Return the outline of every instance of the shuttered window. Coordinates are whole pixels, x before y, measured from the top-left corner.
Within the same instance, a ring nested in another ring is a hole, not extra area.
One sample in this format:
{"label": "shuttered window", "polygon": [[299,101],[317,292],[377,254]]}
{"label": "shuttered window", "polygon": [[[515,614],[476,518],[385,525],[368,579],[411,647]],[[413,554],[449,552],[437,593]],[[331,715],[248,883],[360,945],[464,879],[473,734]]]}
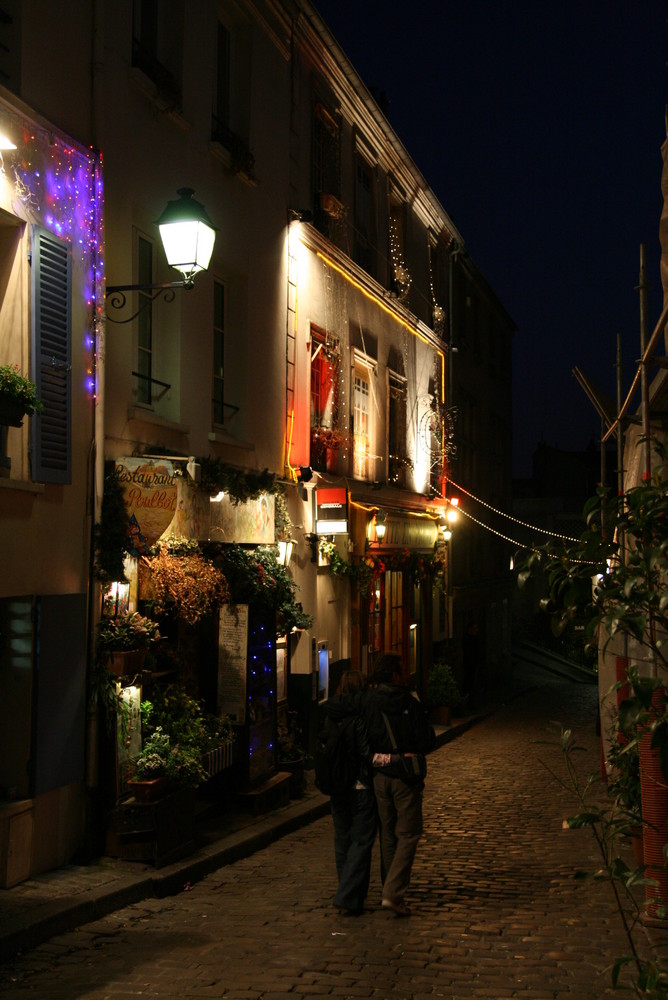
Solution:
{"label": "shuttered window", "polygon": [[35,414],[32,419],[32,477],[34,481],[65,484],[71,482],[71,257],[69,245],[40,227],[33,227],[32,273],[32,343],[37,393],[45,408],[41,414]]}

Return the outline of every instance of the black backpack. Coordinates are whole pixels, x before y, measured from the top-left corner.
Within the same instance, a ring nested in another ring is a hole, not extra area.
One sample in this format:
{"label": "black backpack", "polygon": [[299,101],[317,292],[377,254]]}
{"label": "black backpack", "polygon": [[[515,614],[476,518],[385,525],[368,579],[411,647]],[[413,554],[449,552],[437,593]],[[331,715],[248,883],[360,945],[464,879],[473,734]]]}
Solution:
{"label": "black backpack", "polygon": [[340,794],[348,791],[355,785],[360,763],[354,759],[351,746],[346,737],[346,730],[352,721],[351,716],[338,722],[327,716],[323,727],[317,735],[314,755],[315,783],[318,789],[325,795]]}

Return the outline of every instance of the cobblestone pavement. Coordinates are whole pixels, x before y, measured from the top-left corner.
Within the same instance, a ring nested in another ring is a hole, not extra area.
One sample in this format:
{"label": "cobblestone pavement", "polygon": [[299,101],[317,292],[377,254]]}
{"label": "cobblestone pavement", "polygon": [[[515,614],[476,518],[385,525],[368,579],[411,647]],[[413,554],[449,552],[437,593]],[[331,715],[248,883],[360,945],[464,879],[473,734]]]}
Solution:
{"label": "cobblestone pavement", "polygon": [[[331,818],[323,818],[248,858],[217,871],[176,896],[133,904],[13,959],[0,970],[0,996],[98,1000],[136,997],[281,1000],[285,998],[466,998],[580,998],[584,1000],[612,995],[609,968],[614,958],[628,951],[609,886],[573,880],[575,869],[595,870],[599,859],[589,830],[562,830],[562,819],[577,810],[572,800],[545,768],[563,768],[560,751],[543,743],[549,720],[559,720],[575,731],[585,751],[580,757],[583,773],[599,769],[599,743],[595,731],[596,689],[543,677],[537,687],[431,755],[425,802],[425,835],[418,849],[411,888],[412,918],[402,920],[380,909],[378,858],[374,860],[368,912],[358,918],[340,916],[331,904],[335,883]],[[643,949],[649,945],[646,930],[638,929]]]}

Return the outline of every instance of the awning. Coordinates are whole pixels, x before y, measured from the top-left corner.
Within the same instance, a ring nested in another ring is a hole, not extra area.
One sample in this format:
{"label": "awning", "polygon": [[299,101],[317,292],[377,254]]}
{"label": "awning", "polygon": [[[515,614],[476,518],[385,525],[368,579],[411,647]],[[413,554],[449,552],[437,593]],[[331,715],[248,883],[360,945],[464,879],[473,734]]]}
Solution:
{"label": "awning", "polygon": [[432,551],[438,537],[438,522],[428,516],[406,513],[388,513],[386,519],[386,533],[382,543],[378,547],[374,546],[374,551],[402,548],[412,551]]}

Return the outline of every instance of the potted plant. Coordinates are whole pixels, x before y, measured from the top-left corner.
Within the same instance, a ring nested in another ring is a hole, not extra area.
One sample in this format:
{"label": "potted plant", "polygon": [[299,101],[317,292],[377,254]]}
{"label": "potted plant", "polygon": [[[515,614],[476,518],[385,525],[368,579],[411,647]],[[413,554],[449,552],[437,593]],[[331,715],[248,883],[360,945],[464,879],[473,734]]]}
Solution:
{"label": "potted plant", "polygon": [[142,564],[150,570],[148,584],[149,598],[154,614],[159,617],[172,612],[175,617],[189,625],[195,625],[228,599],[228,587],[223,574],[202,554],[197,541],[179,536],[171,536],[161,540],[152,548],[150,557],[142,557]]}
{"label": "potted plant", "polygon": [[0,424],[12,426],[20,426],[24,415],[43,411],[43,405],[37,398],[35,383],[20,373],[19,365],[0,365]]}
{"label": "potted plant", "polygon": [[636,713],[633,704],[633,698],[625,698],[613,723],[606,760],[611,775],[608,782],[608,792],[615,802],[622,821],[628,828],[628,834],[632,840],[636,861],[639,866],[644,864],[642,808],[640,770],[639,738],[636,723],[633,717]]}
{"label": "potted plant", "polygon": [[21,427],[24,415],[43,410],[43,404],[37,399],[35,383],[21,374],[18,365],[0,365],[0,476],[9,477],[11,468],[11,458],[7,455],[8,427]]}
{"label": "potted plant", "polygon": [[141,802],[150,801],[161,795],[179,788],[196,788],[207,776],[203,766],[201,751],[195,747],[174,742],[160,726],[153,733],[145,742],[141,752],[133,761],[133,775],[128,784],[136,799]]}
{"label": "potted plant", "polygon": [[103,617],[99,622],[97,628],[97,647],[98,657],[107,660],[110,673],[119,676],[137,672],[142,669],[147,652],[160,638],[158,626],[154,621],[136,612],[128,612],[112,617]]}
{"label": "potted plant", "polygon": [[[626,674],[621,683],[631,685],[632,693],[620,707],[620,729],[623,710],[636,727],[639,760],[645,866],[648,874],[645,888],[648,917],[656,918],[668,896],[668,875],[665,868],[665,852],[668,845],[665,817],[668,812],[668,702],[666,696],[668,672],[665,637],[668,632],[668,579],[666,573],[666,526],[668,515],[668,457],[665,444],[654,439],[652,443],[659,462],[636,483],[620,492],[600,488],[584,507],[587,528],[577,542],[553,541],[529,549],[515,561],[520,568],[518,583],[521,587],[534,573],[543,572],[548,585],[548,593],[540,606],[550,614],[553,632],[558,635],[575,622],[584,624],[589,647],[598,654],[601,665],[613,659],[617,673],[624,666]],[[642,664],[643,674],[629,663],[628,649],[633,651],[633,659]]]}
{"label": "potted plant", "polygon": [[451,666],[446,660],[439,660],[434,663],[428,677],[426,694],[427,698],[427,704],[431,712],[433,721],[440,725],[449,725],[452,708],[460,701],[460,695],[459,688]]}
{"label": "potted plant", "polygon": [[181,748],[188,748],[200,757],[205,778],[211,777],[233,763],[233,727],[228,715],[213,715],[205,711],[202,702],[189,695],[181,685],[171,684],[164,689],[158,688],[152,695],[152,699],[141,703],[142,729],[150,735],[159,729],[169,735],[170,740]]}

